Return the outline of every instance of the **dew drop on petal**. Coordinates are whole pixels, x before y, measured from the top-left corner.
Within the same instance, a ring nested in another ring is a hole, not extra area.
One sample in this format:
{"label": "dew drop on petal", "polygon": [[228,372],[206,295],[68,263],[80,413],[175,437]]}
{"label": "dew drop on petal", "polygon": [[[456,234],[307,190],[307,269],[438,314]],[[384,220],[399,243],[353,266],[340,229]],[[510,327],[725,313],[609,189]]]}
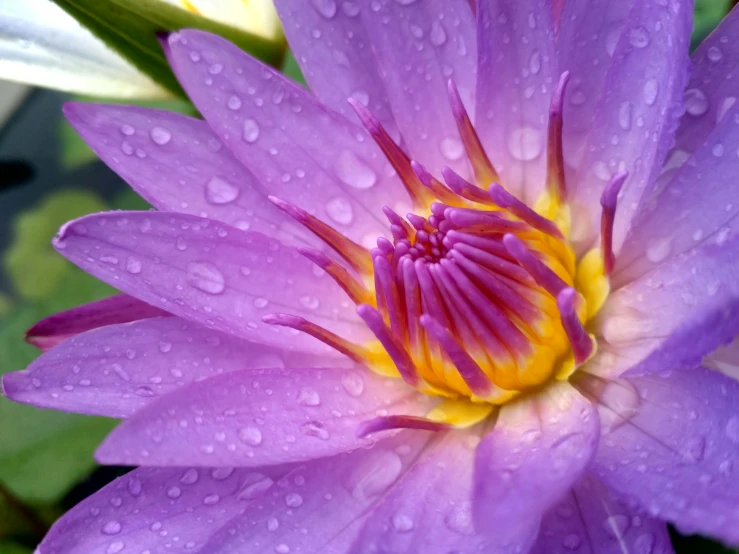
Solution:
{"label": "dew drop on petal", "polygon": [[377,178],[375,172],[362,161],[352,152],[348,150],[344,150],[339,154],[334,165],[336,173],[340,180],[351,187],[362,190],[371,188],[375,185]]}
{"label": "dew drop on petal", "polygon": [[618,116],[619,125],[623,130],[627,131],[631,128],[632,112],[633,107],[630,101],[625,101],[620,104]]}
{"label": "dew drop on petal", "polygon": [[165,145],[170,142],[172,136],[170,131],[162,127],[157,126],[151,129],[150,134],[151,138],[156,144],[161,145]]}
{"label": "dew drop on petal", "polygon": [[730,441],[735,444],[739,444],[739,416],[733,416],[728,421],[725,428],[725,432]]}
{"label": "dew drop on petal", "polygon": [[319,393],[313,389],[307,387],[303,387],[300,391],[297,400],[298,404],[305,406],[316,406],[320,405],[321,401]]}
{"label": "dew drop on petal", "polygon": [[259,126],[256,120],[250,118],[244,119],[243,125],[242,136],[244,141],[248,143],[253,143],[258,140],[260,131]]}
{"label": "dew drop on petal", "polygon": [[111,520],[106,523],[101,530],[103,534],[110,535],[114,535],[120,533],[122,527],[120,523],[115,520]]}
{"label": "dew drop on petal", "polygon": [[643,96],[644,100],[647,105],[653,105],[658,95],[659,89],[659,82],[655,79],[648,79],[644,85],[643,92]]}
{"label": "dew drop on petal", "polygon": [[664,238],[654,239],[648,241],[646,250],[647,258],[654,263],[659,263],[669,256],[671,249],[671,240],[668,236]]}
{"label": "dew drop on petal", "polygon": [[242,103],[241,99],[236,95],[231,95],[233,96],[230,96],[227,102],[227,107],[232,110],[237,110],[241,107]]}
{"label": "dew drop on petal", "polygon": [[348,394],[353,397],[360,397],[364,391],[364,381],[361,375],[355,372],[351,372],[342,376],[341,381],[343,387]]}
{"label": "dew drop on petal", "polygon": [[716,121],[718,122],[722,120],[725,116],[728,111],[733,107],[736,102],[736,97],[732,96],[725,98],[719,107],[716,114]]}
{"label": "dew drop on petal", "polygon": [[253,446],[259,446],[262,442],[262,434],[260,430],[255,427],[252,426],[248,427],[244,427],[238,431],[238,436],[240,440],[246,444]]}
{"label": "dew drop on petal", "polygon": [[337,4],[335,0],[311,0],[311,4],[319,14],[323,17],[327,19],[332,19],[336,15],[337,9]]}
{"label": "dew drop on petal", "polygon": [[629,41],[631,45],[637,48],[645,48],[649,44],[650,40],[649,35],[647,31],[644,27],[638,27],[631,30],[629,34]]}
{"label": "dew drop on petal", "polygon": [[441,152],[445,158],[451,161],[459,160],[464,154],[465,151],[462,142],[456,138],[449,137],[442,140],[440,147]]}
{"label": "dew drop on petal", "polygon": [[206,183],[205,190],[205,198],[210,203],[220,205],[232,202],[239,196],[240,192],[239,187],[220,177],[214,176]]}
{"label": "dew drop on petal", "polygon": [[341,224],[348,225],[352,223],[353,219],[353,212],[351,204],[345,198],[337,197],[329,201],[326,205],[326,211],[330,218],[336,222]]}
{"label": "dew drop on petal", "polygon": [[133,274],[137,274],[141,273],[142,269],[142,264],[139,259],[132,256],[129,256],[126,261],[126,269],[129,273]]}
{"label": "dew drop on petal", "polygon": [[704,92],[696,88],[685,90],[684,96],[684,100],[687,112],[691,115],[696,117],[705,114],[708,109],[708,100]]}
{"label": "dew drop on petal", "polygon": [[529,59],[529,68],[530,72],[534,75],[538,74],[541,69],[541,55],[539,50],[535,50],[531,55]]}
{"label": "dew drop on petal", "polygon": [[434,20],[432,24],[430,33],[429,38],[431,43],[436,46],[440,46],[444,44],[447,39],[447,35],[445,30],[440,21]]}
{"label": "dew drop on petal", "polygon": [[303,499],[301,495],[297,493],[290,493],[285,496],[285,503],[288,507],[295,508],[300,507],[303,503]]}
{"label": "dew drop on petal", "polygon": [[566,549],[574,551],[578,549],[582,545],[582,540],[579,535],[573,533],[565,536],[563,540],[562,544]]}
{"label": "dew drop on petal", "polygon": [[404,514],[397,514],[393,516],[392,521],[393,529],[397,532],[403,533],[404,532],[408,532],[412,530],[414,526],[413,520],[408,516]]}
{"label": "dew drop on petal", "polygon": [[376,451],[373,455],[356,466],[348,481],[347,487],[355,499],[368,499],[376,497],[384,492],[397,480],[402,470],[402,461],[396,453],[391,451]]}
{"label": "dew drop on petal", "polygon": [[537,130],[530,127],[522,127],[513,131],[509,137],[508,144],[508,148],[511,155],[516,159],[522,161],[530,161],[536,158],[541,154],[543,146],[542,134]]}
{"label": "dew drop on petal", "polygon": [[209,262],[201,261],[203,262],[190,262],[187,267],[187,281],[193,287],[209,294],[221,294],[225,288],[225,280],[223,274],[216,266]]}
{"label": "dew drop on petal", "polygon": [[301,425],[301,431],[304,435],[317,438],[323,440],[328,440],[330,437],[330,433],[321,422],[315,421],[309,421]]}
{"label": "dew drop on petal", "polygon": [[717,62],[721,60],[723,56],[722,51],[716,46],[711,46],[708,50],[707,57],[713,62]]}

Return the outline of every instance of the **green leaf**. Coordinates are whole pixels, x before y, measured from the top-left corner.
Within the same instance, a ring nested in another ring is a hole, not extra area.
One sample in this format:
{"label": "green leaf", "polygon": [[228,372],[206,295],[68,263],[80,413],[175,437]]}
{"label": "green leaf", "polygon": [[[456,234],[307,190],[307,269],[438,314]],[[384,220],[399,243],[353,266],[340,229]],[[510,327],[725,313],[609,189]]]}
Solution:
{"label": "green leaf", "polygon": [[227,25],[207,19],[158,0],[52,0],[112,48],[151,78],[176,95],[185,96],[167,62],[156,37],[157,32],[171,32],[186,28],[197,28],[220,35],[256,57],[274,66],[279,66],[283,57],[284,43],[268,40]]}
{"label": "green leaf", "polygon": [[284,63],[282,67],[282,71],[284,74],[300,84],[305,85],[306,83],[304,76],[292,52],[293,51],[288,51],[285,57]]}
{"label": "green leaf", "polygon": [[13,240],[3,257],[3,264],[16,291],[25,298],[38,300],[47,297],[55,291],[59,281],[73,266],[56,253],[51,244],[51,240],[61,225],[67,221],[86,214],[105,210],[106,206],[98,196],[90,192],[70,189],[50,195],[36,208],[21,214],[13,221],[11,233]]}
{"label": "green leaf", "polygon": [[693,48],[697,47],[702,41],[718,24],[721,20],[729,11],[732,5],[732,0],[696,0],[694,12],[694,26],[691,44]]}

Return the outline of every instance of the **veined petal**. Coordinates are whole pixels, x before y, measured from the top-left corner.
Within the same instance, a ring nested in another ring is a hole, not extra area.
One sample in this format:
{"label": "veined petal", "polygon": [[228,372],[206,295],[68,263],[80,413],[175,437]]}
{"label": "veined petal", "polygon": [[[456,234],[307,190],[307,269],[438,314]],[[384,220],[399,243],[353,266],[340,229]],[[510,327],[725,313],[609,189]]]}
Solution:
{"label": "veined petal", "polygon": [[736,178],[739,167],[739,156],[735,151],[739,141],[739,105],[730,108],[722,120],[684,165],[675,171],[671,179],[644,204],[634,220],[616,264],[612,279],[615,287],[627,284],[660,264],[666,263],[673,258],[709,244],[722,244],[739,229],[739,183]]}
{"label": "veined petal", "polygon": [[[421,554],[446,554],[450,552],[487,552],[485,548],[494,542],[484,529],[475,530],[472,519],[472,493],[475,447],[479,441],[479,432],[452,431],[441,436],[433,437],[428,446],[402,480],[371,512],[351,550],[351,554],[386,553]],[[422,491],[433,491],[433,494],[423,494]]]}
{"label": "veined petal", "polygon": [[131,106],[78,103],[68,103],[63,110],[72,125],[93,150],[116,172],[157,209],[186,213],[218,220],[244,230],[258,231],[280,239],[285,243],[314,244],[312,236],[269,200],[254,175],[237,162],[205,122],[175,113]]}
{"label": "veined petal", "polygon": [[735,105],[739,91],[733,77],[739,61],[739,51],[731,41],[739,32],[739,9],[734,8],[702,43],[691,57],[693,72],[684,95],[686,111],[676,133],[674,148],[667,164],[682,164],[690,154],[700,148],[711,132],[726,116],[729,109]]}
{"label": "veined petal", "polygon": [[739,419],[736,408],[739,398],[739,383],[717,372],[703,368],[696,368],[690,371],[674,371],[646,376],[637,376],[605,383],[599,395],[599,410],[604,421],[603,437],[592,471],[608,486],[631,501],[636,501],[654,516],[674,523],[682,532],[708,534],[734,544],[739,543],[739,485],[733,473],[739,454]]}
{"label": "veined petal", "polygon": [[658,553],[669,554],[673,552],[667,526],[664,522],[650,517],[642,511],[634,509],[619,499],[594,477],[586,474],[561,501],[546,514],[542,522],[538,539],[530,554],[568,554],[575,551],[584,554]]}
{"label": "veined petal", "polygon": [[370,45],[370,39],[360,14],[365,7],[358,2],[345,2],[340,5],[329,2],[306,2],[302,0],[277,0],[275,4],[279,12],[286,36],[311,90],[326,106],[355,121],[359,121],[347,100],[353,98],[363,103],[380,121],[392,136],[398,136],[397,126],[391,108],[391,99],[380,72],[380,67]]}
{"label": "veined petal", "polygon": [[116,480],[80,503],[57,521],[39,546],[39,552],[46,554],[89,554],[95,552],[182,552],[208,552],[201,549],[215,531],[243,511],[249,502],[263,495],[273,484],[279,473],[266,470],[258,472],[248,469],[138,468]]}
{"label": "veined petal", "polygon": [[168,97],[168,93],[112,51],[54,3],[48,0],[24,0],[20,2],[4,2],[0,10],[0,78],[71,92],[121,98],[154,97]]}
{"label": "veined petal", "polygon": [[703,357],[722,345],[731,342],[739,333],[739,265],[737,261],[739,238],[730,238],[720,244],[706,243],[667,262],[611,294],[598,317],[595,334],[599,341],[599,352],[591,362],[591,371],[605,377],[615,377],[627,371],[632,374],[658,372],[667,369],[692,368],[700,364]]}
{"label": "veined petal", "polygon": [[299,314],[327,328],[332,328],[350,340],[366,340],[371,335],[344,297],[339,287],[326,274],[316,275],[312,264],[297,251],[259,233],[245,232],[214,221],[189,215],[163,212],[115,212],[87,216],[65,224],[54,243],[60,253],[88,272],[133,296],[164,308],[174,314],[223,332],[281,348],[326,353],[327,348],[314,339],[288,329],[266,325],[260,318],[275,311]]}
{"label": "veined petal", "polygon": [[159,466],[174,465],[221,466],[233,465],[255,467],[305,461],[337,454],[372,444],[372,440],[358,438],[356,431],[361,422],[375,417],[377,409],[391,414],[416,415],[424,414],[432,402],[398,380],[390,380],[361,370],[305,369],[255,369],[233,372],[190,385],[152,403],[116,428],[99,449],[96,457],[104,463]]}
{"label": "veined petal", "polygon": [[578,217],[583,219],[581,234],[586,242],[597,236],[600,213],[599,199],[604,188],[614,174],[626,171],[629,175],[621,193],[613,234],[614,249],[617,253],[638,207],[654,187],[682,111],[682,96],[689,74],[688,44],[692,22],[692,1],[675,2],[665,5],[659,2],[640,2],[634,3],[613,54],[613,60],[607,74],[603,91],[590,124],[591,129],[576,178],[572,182],[574,203],[580,206]]}
{"label": "veined petal", "polygon": [[437,175],[445,164],[466,175],[471,174],[447,94],[447,81],[453,79],[468,110],[474,114],[477,52],[477,46],[474,39],[475,29],[473,14],[465,0],[428,0],[410,5],[392,0],[381,0],[370,3],[366,1],[361,16],[380,70],[394,117],[409,154]]}
{"label": "veined petal", "polygon": [[[290,352],[246,341],[208,329],[176,317],[157,317],[127,324],[111,325],[75,336],[38,358],[24,371],[5,374],[2,382],[5,395],[15,401],[67,411],[123,418],[128,417],[157,398],[193,382],[236,370],[256,368],[271,368],[288,366],[315,367],[341,367],[341,357],[325,358]],[[347,359],[346,368],[352,364]]]}
{"label": "veined petal", "polygon": [[598,444],[600,423],[595,407],[567,383],[555,383],[536,394],[502,408],[494,428],[483,440],[477,450],[475,469],[474,513],[476,525],[490,533],[504,552],[525,552],[535,541],[541,517],[560,500],[579,479],[591,461]]}
{"label": "veined petal", "polygon": [[175,71],[183,86],[213,129],[240,162],[253,172],[270,194],[297,205],[332,226],[356,242],[373,244],[374,238],[383,234],[388,226],[382,219],[381,206],[407,202],[407,196],[398,178],[385,176],[386,161],[363,128],[323,106],[305,90],[274,70],[260,63],[220,37],[197,31],[187,30],[170,37],[171,53]]}
{"label": "veined petal", "polygon": [[69,338],[83,332],[109,325],[141,320],[156,317],[164,317],[171,315],[166,311],[124,294],[120,294],[111,297],[81,305],[49,316],[41,320],[32,326],[26,334],[26,341],[43,350],[48,350]]}
{"label": "veined petal", "polygon": [[224,554],[300,552],[333,554],[347,552],[368,513],[398,483],[402,483],[404,477],[422,453],[430,438],[430,434],[425,432],[402,432],[396,436],[379,442],[371,448],[361,448],[351,453],[320,460],[296,468],[282,479],[257,502],[251,504],[236,518],[213,537],[201,552]]}
{"label": "veined petal", "polygon": [[480,0],[477,5],[479,54],[476,108],[476,128],[491,160],[506,187],[522,200],[534,201],[545,185],[547,128],[549,104],[558,77],[551,4],[551,0]]}

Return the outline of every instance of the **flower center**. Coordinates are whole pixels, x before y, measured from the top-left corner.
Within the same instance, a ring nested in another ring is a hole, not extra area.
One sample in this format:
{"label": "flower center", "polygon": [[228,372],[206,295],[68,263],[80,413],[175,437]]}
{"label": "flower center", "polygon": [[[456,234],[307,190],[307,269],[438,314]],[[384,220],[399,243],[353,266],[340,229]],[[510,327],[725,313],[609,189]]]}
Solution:
{"label": "flower center", "polygon": [[281,199],[271,200],[342,255],[350,270],[318,251],[300,248],[302,253],[330,274],[354,301],[359,314],[378,340],[358,346],[301,318],[280,314],[267,315],[265,322],[293,327],[308,333],[381,374],[398,377],[425,394],[444,398],[448,405],[431,419],[454,423],[478,420],[497,405],[553,379],[565,379],[594,353],[596,344],[584,326],[598,310],[609,292],[607,276],[613,264],[610,241],[616,198],[626,175],[618,175],[603,194],[602,243],[578,261],[568,239],[569,221],[562,157],[562,101],[569,74],[564,73],[553,96],[549,123],[548,184],[533,209],[505,190],[481,144],[452,82],[449,87],[450,101],[474,176],[474,185],[447,167],[442,170],[444,185],[419,164],[410,160],[362,103],[352,102],[358,115],[403,182],[413,202],[414,212],[402,217],[386,206],[383,210],[389,222],[393,240],[381,237],[371,251],[349,240],[328,225]]}

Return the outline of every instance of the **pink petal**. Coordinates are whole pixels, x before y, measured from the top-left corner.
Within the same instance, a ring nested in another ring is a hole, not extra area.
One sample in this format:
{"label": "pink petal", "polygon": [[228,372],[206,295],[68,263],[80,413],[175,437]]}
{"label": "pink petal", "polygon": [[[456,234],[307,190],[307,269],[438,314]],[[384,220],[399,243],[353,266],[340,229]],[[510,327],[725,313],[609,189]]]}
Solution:
{"label": "pink petal", "polygon": [[327,359],[298,353],[285,352],[275,348],[244,341],[175,317],[149,319],[126,324],[108,326],[77,335],[39,357],[24,371],[6,374],[3,378],[4,393],[13,400],[45,408],[123,418],[128,417],[157,398],[193,382],[231,371],[254,368],[275,368],[298,365],[302,367],[336,366],[342,360],[332,357]]}
{"label": "pink petal", "polygon": [[397,177],[386,177],[386,163],[380,151],[361,127],[323,106],[306,91],[279,73],[248,56],[220,37],[198,31],[188,30],[172,36],[170,42],[175,71],[191,98],[213,129],[240,162],[261,181],[270,194],[294,203],[331,225],[356,242],[373,245],[375,240],[387,227],[380,208],[386,204],[393,206],[408,199],[404,189]]}
{"label": "pink petal", "polygon": [[304,316],[320,325],[335,329],[345,337],[362,341],[369,339],[369,333],[359,320],[340,288],[326,275],[317,276],[311,263],[295,250],[259,233],[244,232],[214,221],[189,215],[161,212],[116,212],[88,216],[68,223],[60,231],[55,244],[60,253],[91,274],[146,302],[163,307],[177,315],[225,333],[291,350],[305,350],[324,354],[328,349],[314,339],[293,331],[264,324],[260,319],[266,314],[285,311]]}
{"label": "pink petal", "polygon": [[81,305],[52,315],[41,320],[32,326],[26,333],[26,340],[43,351],[48,350],[60,343],[73,336],[86,331],[109,325],[171,315],[169,313],[125,294],[121,294],[104,299]]}
{"label": "pink petal", "polygon": [[423,397],[400,381],[390,380],[361,370],[325,369],[271,369],[236,371],[185,387],[152,403],[119,426],[100,447],[97,456],[102,462],[126,465],[187,465],[210,466],[234,465],[254,467],[302,461],[333,455],[370,444],[371,440],[357,438],[356,430],[360,423],[375,416],[377,410],[389,413],[419,415],[429,408],[430,399]]}

